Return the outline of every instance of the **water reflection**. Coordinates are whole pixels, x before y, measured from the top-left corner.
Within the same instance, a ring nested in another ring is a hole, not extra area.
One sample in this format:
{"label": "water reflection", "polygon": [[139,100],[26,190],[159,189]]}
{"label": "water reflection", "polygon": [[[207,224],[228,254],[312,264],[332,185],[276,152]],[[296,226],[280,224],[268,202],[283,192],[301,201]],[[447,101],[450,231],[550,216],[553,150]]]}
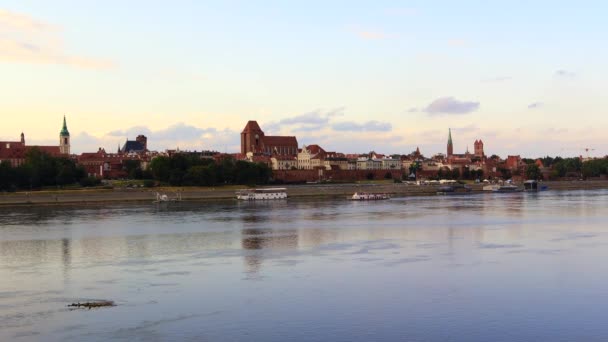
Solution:
{"label": "water reflection", "polygon": [[[503,340],[587,340],[574,329],[584,323],[600,339],[608,333],[601,318],[608,306],[601,298],[607,297],[608,268],[602,265],[608,240],[608,191],[594,191],[406,198],[380,202],[361,203],[338,200],[296,200],[248,203],[181,203],[163,208],[143,204],[75,207],[0,208],[0,340],[31,339],[34,335],[46,340],[122,340],[148,336],[162,339],[261,340],[308,340],[312,328],[322,340],[446,340],[450,336],[462,336],[466,341]],[[65,310],[65,302],[104,297],[121,302],[116,308],[77,315]],[[557,322],[563,328],[557,336],[548,328]],[[580,320],[565,317],[562,312],[576,312]],[[487,328],[482,331],[470,325],[471,320]]]}

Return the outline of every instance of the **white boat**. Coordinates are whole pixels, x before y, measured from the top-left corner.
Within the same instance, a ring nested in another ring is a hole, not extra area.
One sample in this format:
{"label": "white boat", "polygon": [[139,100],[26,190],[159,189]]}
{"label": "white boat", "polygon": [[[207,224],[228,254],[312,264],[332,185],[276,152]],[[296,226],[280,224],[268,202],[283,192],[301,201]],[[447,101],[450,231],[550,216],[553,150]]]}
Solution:
{"label": "white boat", "polygon": [[390,199],[390,197],[388,194],[380,193],[374,193],[356,192],[356,193],[352,195],[351,200],[381,200]]}
{"label": "white boat", "polygon": [[181,193],[176,193],[176,194],[175,198],[169,198],[169,196],[165,194],[161,194],[157,192],[156,195],[156,201],[155,199],[154,203],[169,202],[176,202],[181,201]]}
{"label": "white boat", "polygon": [[287,196],[286,188],[262,188],[260,189],[246,189],[237,191],[236,198],[240,200],[263,200],[286,199]]}
{"label": "white boat", "polygon": [[154,202],[167,202],[169,201],[169,197],[165,194],[161,194],[157,192],[156,195],[156,201]]}
{"label": "white boat", "polygon": [[506,184],[498,187],[499,188],[492,191],[496,192],[517,192],[521,191],[517,186],[510,184]]}

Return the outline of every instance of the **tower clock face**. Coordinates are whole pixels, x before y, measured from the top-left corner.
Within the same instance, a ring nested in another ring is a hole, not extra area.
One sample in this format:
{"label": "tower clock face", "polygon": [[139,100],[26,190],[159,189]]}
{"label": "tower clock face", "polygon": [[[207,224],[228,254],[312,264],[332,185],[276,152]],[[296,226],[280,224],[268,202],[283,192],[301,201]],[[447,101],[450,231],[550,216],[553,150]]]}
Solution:
{"label": "tower clock face", "polygon": [[259,135],[257,133],[255,136],[255,139],[259,139]]}

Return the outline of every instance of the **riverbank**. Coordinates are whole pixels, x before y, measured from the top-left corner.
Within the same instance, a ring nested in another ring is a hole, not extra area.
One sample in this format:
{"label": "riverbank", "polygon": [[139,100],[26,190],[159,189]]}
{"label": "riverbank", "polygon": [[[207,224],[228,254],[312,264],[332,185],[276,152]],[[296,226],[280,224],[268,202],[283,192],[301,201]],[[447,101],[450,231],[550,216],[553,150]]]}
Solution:
{"label": "riverbank", "polygon": [[[57,204],[118,202],[139,201],[143,202],[155,200],[157,193],[165,194],[172,198],[180,194],[182,200],[187,201],[214,200],[227,200],[234,199],[236,190],[243,187],[228,186],[224,187],[206,188],[200,187],[166,188],[162,187],[158,188],[96,189],[45,191],[6,193],[0,194],[0,205],[46,205]],[[314,184],[285,186],[289,197],[293,198],[304,197],[320,197],[335,198],[348,196],[356,192],[372,192],[387,193],[397,197],[435,195],[439,186],[428,185],[424,186],[410,185],[399,183],[380,183],[378,184]],[[596,189],[608,189],[608,181],[563,181],[561,182],[542,182],[552,190],[573,190]],[[474,192],[482,192],[482,184],[471,185]]]}

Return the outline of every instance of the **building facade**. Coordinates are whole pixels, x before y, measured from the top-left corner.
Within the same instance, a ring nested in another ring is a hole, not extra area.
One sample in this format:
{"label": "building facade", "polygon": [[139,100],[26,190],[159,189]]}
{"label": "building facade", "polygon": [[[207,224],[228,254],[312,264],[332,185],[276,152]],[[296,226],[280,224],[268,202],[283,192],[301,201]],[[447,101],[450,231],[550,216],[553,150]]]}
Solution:
{"label": "building facade", "polygon": [[295,136],[266,136],[256,121],[251,120],[247,123],[241,134],[241,154],[246,155],[247,153],[271,155],[281,155],[296,156],[298,153],[298,144]]}

